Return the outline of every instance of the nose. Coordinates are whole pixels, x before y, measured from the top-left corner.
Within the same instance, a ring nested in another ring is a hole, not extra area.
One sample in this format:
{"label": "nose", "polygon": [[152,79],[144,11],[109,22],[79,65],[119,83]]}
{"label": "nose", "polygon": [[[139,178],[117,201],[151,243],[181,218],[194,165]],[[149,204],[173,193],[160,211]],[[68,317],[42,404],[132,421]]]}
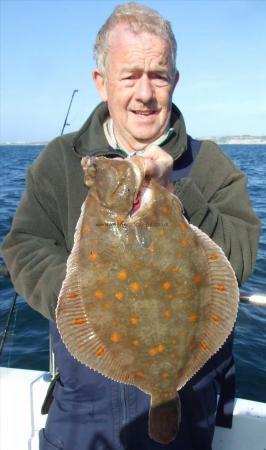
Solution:
{"label": "nose", "polygon": [[153,89],[152,82],[146,74],[143,74],[138,80],[138,81],[135,86],[135,94],[136,100],[138,100],[144,103],[147,103],[153,99],[154,93]]}

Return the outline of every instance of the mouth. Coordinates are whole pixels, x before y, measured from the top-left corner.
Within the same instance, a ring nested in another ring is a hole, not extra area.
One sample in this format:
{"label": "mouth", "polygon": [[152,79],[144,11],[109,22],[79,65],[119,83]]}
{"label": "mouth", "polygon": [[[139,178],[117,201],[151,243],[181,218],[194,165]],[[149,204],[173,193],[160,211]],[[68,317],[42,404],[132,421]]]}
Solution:
{"label": "mouth", "polygon": [[131,110],[131,111],[135,116],[143,118],[148,117],[150,117],[155,115],[159,112],[156,110]]}
{"label": "mouth", "polygon": [[150,205],[152,201],[152,189],[146,184],[144,185],[143,184],[141,188],[138,192],[134,199],[132,208],[130,212],[131,217],[138,214],[139,213]]}
{"label": "mouth", "polygon": [[133,202],[133,206],[130,213],[131,215],[135,213],[140,209],[141,205],[141,192],[140,190],[137,194],[137,195]]}

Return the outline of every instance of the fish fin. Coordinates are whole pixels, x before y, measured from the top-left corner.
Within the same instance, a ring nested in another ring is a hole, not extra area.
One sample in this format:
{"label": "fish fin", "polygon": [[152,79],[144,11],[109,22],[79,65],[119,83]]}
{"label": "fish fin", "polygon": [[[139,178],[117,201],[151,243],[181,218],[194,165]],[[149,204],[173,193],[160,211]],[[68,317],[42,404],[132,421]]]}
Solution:
{"label": "fish fin", "polygon": [[81,228],[83,224],[86,200],[81,207],[81,214],[76,227],[76,231],[74,237],[74,246],[67,260],[66,275],[59,294],[56,312],[56,322],[61,337],[66,347],[76,360],[93,369],[113,380],[122,382],[132,384],[133,380],[132,376],[115,361],[108,347],[102,343],[100,339],[96,334],[90,319],[88,312],[85,308],[80,282],[79,253],[79,248],[81,236]]}
{"label": "fish fin", "polygon": [[202,314],[205,315],[206,320],[198,324],[197,333],[195,337],[195,349],[183,375],[180,377],[177,389],[181,389],[186,383],[208,360],[208,359],[220,349],[233,329],[237,316],[239,300],[239,292],[237,280],[233,269],[222,249],[204,232],[193,225],[189,224],[190,228],[194,231],[204,250],[208,259],[207,266],[209,289],[208,296],[207,307],[203,304]]}
{"label": "fish fin", "polygon": [[65,345],[71,354],[80,362],[113,380],[128,383],[132,383],[132,377],[115,362],[109,349],[101,340],[97,335],[91,322],[88,314],[84,307],[79,281],[78,268],[73,262],[75,259],[75,251],[72,251],[70,258],[69,266],[71,270],[63,283],[59,296],[59,299],[56,311],[56,319],[58,330]]}
{"label": "fish fin", "polygon": [[151,408],[149,414],[149,434],[150,438],[162,444],[168,444],[175,439],[178,432],[181,420],[181,404],[178,392],[175,397],[170,400],[166,402],[164,401],[157,404],[153,404],[153,397],[151,400]]}

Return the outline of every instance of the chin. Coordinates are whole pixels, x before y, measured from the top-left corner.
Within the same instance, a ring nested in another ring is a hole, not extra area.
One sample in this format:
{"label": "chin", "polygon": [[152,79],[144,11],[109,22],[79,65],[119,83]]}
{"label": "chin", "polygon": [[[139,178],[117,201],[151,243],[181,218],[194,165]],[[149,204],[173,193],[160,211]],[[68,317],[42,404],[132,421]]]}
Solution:
{"label": "chin", "polygon": [[137,140],[144,141],[151,141],[155,140],[163,134],[165,132],[158,129],[151,129],[151,127],[150,126],[145,129],[142,127],[132,127],[131,133],[133,137]]}
{"label": "chin", "polygon": [[149,144],[153,142],[160,137],[163,133],[160,133],[156,134],[139,134],[139,135],[134,137],[136,141],[142,144]]}

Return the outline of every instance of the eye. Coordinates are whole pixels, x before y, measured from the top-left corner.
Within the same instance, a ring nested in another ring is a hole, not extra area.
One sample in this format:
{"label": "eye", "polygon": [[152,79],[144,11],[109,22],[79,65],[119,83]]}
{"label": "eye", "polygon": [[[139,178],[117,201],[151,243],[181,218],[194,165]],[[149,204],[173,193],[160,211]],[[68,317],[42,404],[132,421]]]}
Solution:
{"label": "eye", "polygon": [[152,78],[157,85],[161,86],[168,85],[169,83],[169,78],[167,74],[155,73]]}

